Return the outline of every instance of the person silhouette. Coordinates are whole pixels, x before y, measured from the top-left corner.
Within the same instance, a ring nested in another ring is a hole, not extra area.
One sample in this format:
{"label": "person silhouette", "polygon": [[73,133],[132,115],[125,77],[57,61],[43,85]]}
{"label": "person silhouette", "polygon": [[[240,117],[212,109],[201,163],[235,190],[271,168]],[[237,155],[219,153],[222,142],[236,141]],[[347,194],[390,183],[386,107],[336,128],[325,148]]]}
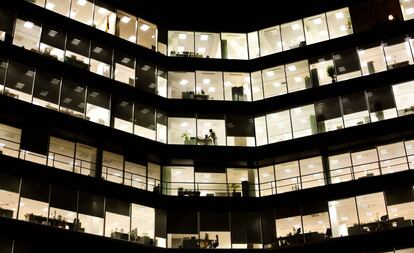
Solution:
{"label": "person silhouette", "polygon": [[209,129],[210,135],[209,137],[211,138],[213,143],[211,144],[216,145],[217,145],[217,137],[215,132],[211,129]]}

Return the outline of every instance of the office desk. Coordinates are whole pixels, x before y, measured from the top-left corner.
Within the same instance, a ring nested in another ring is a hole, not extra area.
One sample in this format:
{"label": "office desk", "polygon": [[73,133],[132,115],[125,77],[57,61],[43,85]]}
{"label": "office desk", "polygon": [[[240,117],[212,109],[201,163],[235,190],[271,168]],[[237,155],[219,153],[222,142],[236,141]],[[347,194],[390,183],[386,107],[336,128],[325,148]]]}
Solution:
{"label": "office desk", "polygon": [[389,220],[377,221],[368,223],[360,224],[354,224],[353,226],[349,227],[348,228],[348,233],[349,235],[353,235],[365,232],[373,232],[382,231],[394,228],[398,228],[403,227],[412,226],[412,220],[408,219],[408,220],[404,219],[404,217],[398,217]]}
{"label": "office desk", "polygon": [[199,197],[200,195],[200,191],[189,190],[185,189],[178,189],[178,196],[195,196]]}
{"label": "office desk", "polygon": [[199,240],[195,238],[183,238],[182,244],[182,248],[190,248],[192,249],[199,248]]}
{"label": "office desk", "polygon": [[192,97],[194,97],[194,99],[199,100],[209,100],[209,95],[205,94],[196,94]]}
{"label": "office desk", "polygon": [[113,231],[115,232],[111,232],[111,236],[110,237],[115,239],[128,240],[129,240],[129,234],[123,232]]}

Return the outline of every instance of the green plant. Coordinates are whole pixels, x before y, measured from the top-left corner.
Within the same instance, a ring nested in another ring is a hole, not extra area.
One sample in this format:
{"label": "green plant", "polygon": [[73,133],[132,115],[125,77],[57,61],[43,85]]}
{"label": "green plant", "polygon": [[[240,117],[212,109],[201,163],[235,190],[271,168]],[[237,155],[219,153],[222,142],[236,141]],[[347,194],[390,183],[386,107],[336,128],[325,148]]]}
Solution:
{"label": "green plant", "polygon": [[352,27],[352,22],[350,17],[348,17],[347,20],[347,28],[349,31]]}
{"label": "green plant", "polygon": [[326,70],[329,77],[330,76],[332,80],[332,82],[335,82],[335,78],[336,74],[335,67],[333,65],[329,65],[329,67],[328,65]]}
{"label": "green plant", "polygon": [[236,183],[232,183],[231,182],[230,187],[232,190],[232,192],[236,192],[240,187],[240,185]]}
{"label": "green plant", "polygon": [[190,139],[190,135],[187,130],[182,134],[182,136],[180,137],[184,138],[184,141],[189,141]]}

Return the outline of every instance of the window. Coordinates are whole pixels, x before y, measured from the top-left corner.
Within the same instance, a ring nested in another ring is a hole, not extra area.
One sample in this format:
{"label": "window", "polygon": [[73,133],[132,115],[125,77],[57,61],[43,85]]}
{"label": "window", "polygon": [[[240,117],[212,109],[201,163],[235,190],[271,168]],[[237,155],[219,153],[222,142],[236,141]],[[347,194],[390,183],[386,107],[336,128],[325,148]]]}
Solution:
{"label": "window", "polygon": [[286,207],[276,209],[276,226],[277,246],[281,247],[286,246],[300,244],[304,242],[302,222],[301,215],[300,206],[288,206],[290,207],[284,206]]}
{"label": "window", "polygon": [[194,51],[194,33],[192,32],[176,31],[168,31],[168,46],[169,56],[189,57],[193,57],[195,56]]}
{"label": "window", "polygon": [[210,33],[196,32],[195,35],[195,47],[196,57],[209,58],[221,58],[221,45],[220,34],[218,33]]}
{"label": "window", "polygon": [[13,39],[13,44],[35,52],[38,52],[41,33],[41,28],[40,24],[37,24],[29,20],[26,20],[16,19],[15,29]]}
{"label": "window", "polygon": [[[360,66],[359,57],[357,51],[354,49],[350,49],[333,55],[334,64],[335,66],[335,73],[333,79],[337,78],[338,81],[346,80],[354,78],[359,77],[363,74],[362,73]],[[328,68],[327,71],[328,73]]]}
{"label": "window", "polygon": [[402,11],[403,16],[404,20],[409,20],[414,18],[414,3],[410,1],[402,0],[400,0],[401,11]]}
{"label": "window", "polygon": [[359,224],[356,207],[356,203],[355,198],[349,198],[347,199],[334,200],[328,202],[329,210],[329,214],[331,225],[332,233],[332,237],[338,237],[352,235],[359,233],[359,228],[358,224]]}
{"label": "window", "polygon": [[226,115],[226,124],[227,146],[255,146],[255,138],[254,119],[246,116]]}
{"label": "window", "polygon": [[314,158],[303,159],[299,161],[300,167],[300,172],[302,184],[303,189],[325,185],[325,178],[323,170],[322,159],[321,157],[312,157]]}
{"label": "window", "polygon": [[359,152],[351,153],[352,162],[354,171],[354,175],[355,179],[372,176],[375,176],[380,175],[377,150],[375,149],[371,149],[369,150],[361,151]]}
{"label": "window", "polygon": [[136,81],[135,86],[149,93],[156,94],[156,66],[153,64],[142,60],[138,60],[136,64]]}
{"label": "window", "polygon": [[280,164],[276,164],[275,166],[277,193],[279,194],[281,193],[293,191],[301,189],[300,175],[299,170],[299,166],[298,161],[290,161],[292,162],[288,162]]}
{"label": "window", "polygon": [[54,137],[50,137],[49,149],[48,160],[48,164],[46,165],[56,168],[71,172],[73,172],[74,167],[75,147],[75,143],[73,142]]}
{"label": "window", "polygon": [[83,232],[91,234],[103,236],[104,234],[104,197],[97,195],[85,192],[79,192],[78,213],[78,217],[75,222],[78,232]]}
{"label": "window", "polygon": [[135,103],[135,107],[134,108],[135,112],[134,123],[134,134],[146,138],[153,140],[157,139],[156,138],[156,113],[154,108],[149,107],[139,104]]}
{"label": "window", "polygon": [[214,72],[200,71],[196,71],[196,92],[193,99],[204,100],[224,100],[223,85],[223,77],[222,72]]}
{"label": "window", "polygon": [[109,107],[110,99],[110,95],[95,89],[89,88],[88,87],[88,92],[86,108],[86,119],[93,122],[107,126],[109,126],[110,115]]}
{"label": "window", "polygon": [[397,38],[399,39],[395,39],[387,41],[383,44],[388,69],[393,69],[413,64],[413,60],[411,52],[408,38]]}
{"label": "window", "polygon": [[379,88],[375,89],[369,90],[366,93],[368,100],[370,115],[371,121],[374,122],[392,118],[397,117],[397,112],[393,94],[392,88],[388,86]]}
{"label": "window", "polygon": [[79,0],[77,1],[73,0],[72,2],[70,14],[70,18],[91,26],[92,25],[93,11],[94,7],[93,0]]}
{"label": "window", "polygon": [[407,163],[406,155],[404,146],[402,142],[398,142],[396,143],[379,146],[377,148],[380,162],[381,170],[382,174],[394,173],[400,171],[409,170]]}
{"label": "window", "polygon": [[350,127],[369,123],[370,121],[368,109],[367,107],[365,93],[361,92],[362,93],[357,93],[341,97],[345,127]]}
{"label": "window", "polygon": [[[260,54],[262,57],[268,55],[280,52],[282,51],[282,46],[281,37],[280,26],[276,26],[265,29],[259,31],[260,45]],[[250,40],[249,43],[250,45]]]}
{"label": "window", "polygon": [[151,49],[155,51],[156,50],[156,46],[157,38],[156,39],[157,33],[157,26],[145,20],[139,18],[138,21],[138,45]]}
{"label": "window", "polygon": [[198,145],[226,145],[225,124],[224,116],[217,115],[217,116],[198,115],[197,124],[197,135],[200,140],[198,141]]}
{"label": "window", "polygon": [[227,168],[227,181],[229,185],[229,192],[231,192],[232,196],[237,196],[235,195],[246,197],[254,197],[259,196],[258,187],[258,180],[257,169],[233,168]]}
{"label": "window", "polygon": [[94,177],[95,176],[96,164],[96,155],[97,151],[95,147],[92,147],[84,144],[78,143],[76,144],[75,161],[75,172],[80,174]]}
{"label": "window", "polygon": [[152,208],[136,204],[132,204],[131,221],[131,241],[142,244],[154,246],[155,224],[155,210]]}
{"label": "window", "polygon": [[147,188],[146,183],[146,166],[126,161],[125,163],[124,180],[124,184],[130,186],[144,190],[148,189]]}
{"label": "window", "polygon": [[318,133],[316,120],[315,109],[313,104],[300,107],[298,107],[290,110],[290,115],[292,124],[293,132],[293,138],[297,138],[310,135],[316,134]]}
{"label": "window", "polygon": [[200,191],[200,196],[228,196],[227,183],[227,178],[226,173],[224,168],[213,168],[206,166],[195,166],[195,181],[196,189]]}
{"label": "window", "polygon": [[302,214],[303,214],[302,218],[304,234],[305,242],[316,242],[332,237],[328,212],[328,206],[326,202],[316,202],[314,203],[307,203],[302,206]]}
{"label": "window", "polygon": [[195,73],[193,72],[168,72],[168,98],[187,99],[194,99],[195,85]]}
{"label": "window", "polygon": [[[0,92],[2,95],[4,91],[4,87],[5,81],[7,68],[8,66],[8,61],[6,59],[0,58]],[[7,95],[6,93],[5,95]]]}
{"label": "window", "polygon": [[363,75],[368,75],[379,72],[388,70],[385,62],[385,58],[384,51],[382,47],[382,45],[379,46],[359,48],[358,50],[358,54],[361,65],[361,67]]}
{"label": "window", "polygon": [[253,101],[255,101],[263,99],[264,94],[262,80],[262,75],[261,71],[258,71],[250,73],[251,78],[251,82],[252,90]]}
{"label": "window", "polygon": [[167,117],[166,113],[157,110],[156,119],[156,127],[157,141],[163,143],[167,143]]}
{"label": "window", "polygon": [[128,241],[130,233],[130,222],[131,224],[130,215],[130,203],[109,198],[106,198],[105,205],[105,236],[110,237],[115,239],[124,240]]}
{"label": "window", "polygon": [[260,57],[259,40],[258,34],[255,30],[255,32],[251,32],[247,34],[248,38],[248,47],[249,45],[248,51],[249,55],[249,59],[254,59]]}
{"label": "window", "polygon": [[35,75],[35,69],[31,68],[15,62],[10,62],[8,68],[4,94],[11,97],[31,103],[32,99],[32,95],[33,83]]}
{"label": "window", "polygon": [[76,231],[77,219],[77,213],[78,192],[73,190],[68,189],[52,185],[51,190],[49,204],[50,202],[49,221],[48,225],[58,228]]}
{"label": "window", "polygon": [[112,62],[113,50],[107,47],[104,47],[93,42],[92,42],[91,46],[90,59],[90,71],[99,75],[104,76],[108,78],[111,78],[111,66]]}
{"label": "window", "polygon": [[57,111],[59,107],[59,100],[61,85],[61,79],[52,75],[41,72],[37,72],[35,80],[33,95],[33,103],[40,106]]}
{"label": "window", "polygon": [[413,148],[414,142],[413,140],[409,140],[404,142],[407,155],[407,159],[409,163],[409,168],[412,169],[414,168],[414,150]]}
{"label": "window", "polygon": [[350,15],[349,10],[348,8],[342,8],[344,9],[340,9],[333,11],[331,11],[326,13],[328,24],[329,30],[329,34],[331,39],[340,37],[348,35],[353,33],[353,31],[351,19]]}
{"label": "window", "polygon": [[265,116],[259,116],[261,117],[257,117],[254,119],[255,129],[256,145],[259,146],[263,145],[268,144],[268,138],[266,124],[266,120]]}
{"label": "window", "polygon": [[350,153],[345,153],[341,154],[335,155],[328,157],[329,165],[329,173],[328,180],[329,184],[331,184],[349,181],[353,179],[352,174],[352,165],[351,160]]}
{"label": "window", "polygon": [[414,113],[414,81],[410,81],[412,82],[408,82],[395,85],[392,86],[394,96],[397,110],[399,116],[402,116]]}
{"label": "window", "polygon": [[193,196],[196,196],[196,192],[194,190],[194,167],[180,167],[174,166],[176,167],[163,167],[163,186],[162,188],[164,192],[163,193],[167,195],[172,195],[185,196],[185,194]]}
{"label": "window", "polygon": [[[314,59],[310,59],[309,61],[310,67],[310,79],[308,82],[314,87],[320,86],[332,83],[332,77],[329,76],[327,72],[328,67],[333,66],[333,62],[331,54],[326,56],[320,57]],[[309,80],[309,77],[304,77]]]}
{"label": "window", "polygon": [[119,37],[129,41],[133,43],[137,43],[137,22],[136,17],[133,16],[129,14],[125,13],[121,11],[117,11],[115,35]]}
{"label": "window", "polygon": [[225,100],[228,101],[251,101],[250,78],[250,74],[246,73],[225,72],[224,75],[224,82]]}
{"label": "window", "polygon": [[269,165],[271,166],[262,167],[258,169],[259,174],[260,188],[260,197],[277,194],[276,193],[275,174],[273,165]]}
{"label": "window", "polygon": [[48,221],[49,203],[48,205],[49,197],[49,185],[35,181],[24,179],[22,181],[19,208],[18,219],[21,220],[41,224],[46,226]]}
{"label": "window", "polygon": [[[263,70],[262,73],[263,84],[264,92],[264,97],[267,98],[279,95],[286,94],[287,92],[287,84],[285,72],[285,67],[286,66],[283,65],[272,68]],[[293,68],[292,66],[291,69]]]}
{"label": "window", "polygon": [[0,154],[11,156],[17,158],[19,154],[21,137],[21,129],[16,128],[2,124],[0,124]]}
{"label": "window", "polygon": [[148,173],[147,178],[148,182],[148,186],[147,190],[150,191],[157,192],[155,193],[160,193],[160,189],[161,185],[160,186],[161,178],[161,168],[159,165],[152,163],[148,163]]}
{"label": "window", "polygon": [[68,35],[67,38],[65,57],[65,62],[72,65],[80,68],[89,70],[89,60],[90,41],[79,37],[71,36],[73,35]]}
{"label": "window", "polygon": [[111,100],[111,116],[113,124],[112,127],[116,129],[130,133],[133,133],[133,122],[132,124],[133,116],[132,112],[133,108],[133,102],[130,100],[125,99],[113,96]]}
{"label": "window", "polygon": [[413,189],[412,185],[407,187],[393,189],[385,191],[386,202],[388,214],[389,224],[389,228],[399,228],[403,227],[412,226],[412,220],[414,217],[413,208],[414,206]]}
{"label": "window", "polygon": [[127,84],[133,86],[135,85],[135,58],[122,52],[116,50],[115,54],[114,79],[116,80]]}
{"label": "window", "polygon": [[64,60],[64,51],[66,39],[66,35],[64,32],[54,29],[43,26],[40,41],[40,52],[44,55],[63,62]]}
{"label": "window", "polygon": [[282,111],[269,114],[266,115],[267,130],[269,141],[269,143],[273,143],[292,139],[292,135],[291,120],[289,113],[289,110],[285,110],[287,111]]}
{"label": "window", "polygon": [[246,60],[248,59],[248,55],[247,42],[246,34],[232,33],[221,33],[222,58],[225,59],[235,59]]}
{"label": "window", "polygon": [[362,232],[373,232],[380,231],[385,229],[384,224],[384,219],[386,223],[387,214],[385,206],[384,195],[381,191],[378,193],[374,193],[365,195],[357,196],[356,199],[359,217],[360,223],[360,227]]}
{"label": "window", "polygon": [[123,182],[124,166],[124,157],[121,155],[106,151],[103,151],[102,162],[102,176],[105,180],[120,184],[124,183]]}
{"label": "window", "polygon": [[338,98],[332,98],[334,99],[329,99],[321,101],[315,103],[316,119],[318,126],[319,133],[337,130],[337,129],[341,129],[344,127],[343,122],[341,111]]}
{"label": "window", "polygon": [[159,68],[157,70],[157,90],[156,88],[157,95],[164,97],[167,97],[167,71],[163,69]]}
{"label": "window", "polygon": [[102,31],[104,31],[113,35],[115,34],[115,27],[116,17],[115,8],[112,7],[99,1],[95,0],[94,17],[93,26],[98,29]]}
{"label": "window", "polygon": [[49,10],[65,16],[67,17],[69,16],[69,12],[71,0],[47,0],[46,6],[44,7]]}
{"label": "window", "polygon": [[286,76],[288,85],[288,91],[291,92],[311,88],[311,83],[309,75],[310,75],[309,70],[308,62],[309,61],[306,60],[302,61],[289,64],[287,66]]}
{"label": "window", "polygon": [[196,145],[197,143],[196,122],[196,118],[176,117],[168,117],[168,144],[177,144]]}
{"label": "window", "polygon": [[311,44],[320,42],[325,41],[329,39],[329,37],[326,18],[324,14],[320,14],[314,16],[305,18],[304,20],[304,24],[306,39],[307,44]]}
{"label": "window", "polygon": [[0,217],[15,219],[17,218],[17,212],[19,200],[20,182],[20,178],[6,174],[0,174],[0,197],[1,201],[0,203],[1,207],[0,212]]}
{"label": "window", "polygon": [[302,20],[298,20],[296,21],[284,24],[281,25],[281,30],[283,49],[287,50],[299,47],[304,46],[306,45],[303,28]]}

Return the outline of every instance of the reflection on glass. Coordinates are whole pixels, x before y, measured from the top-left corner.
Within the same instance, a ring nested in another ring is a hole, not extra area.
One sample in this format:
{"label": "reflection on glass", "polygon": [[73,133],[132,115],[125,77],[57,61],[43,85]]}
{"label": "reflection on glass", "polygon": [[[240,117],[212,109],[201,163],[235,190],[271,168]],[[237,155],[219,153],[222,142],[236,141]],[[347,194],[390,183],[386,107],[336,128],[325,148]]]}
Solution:
{"label": "reflection on glass", "polygon": [[168,117],[168,144],[177,144],[196,145],[198,140],[197,141],[196,124],[196,118],[188,118]]}
{"label": "reflection on glass", "polygon": [[137,22],[136,17],[133,16],[129,14],[118,10],[117,13],[116,22],[115,35],[119,37],[129,41],[133,43],[137,43]]}
{"label": "reflection on glass", "polygon": [[206,58],[221,58],[221,45],[220,34],[218,33],[206,33],[196,32],[195,35],[195,48],[196,52],[195,56],[197,57]]}
{"label": "reflection on glass", "polygon": [[[287,85],[285,73],[285,67],[286,66],[283,65],[272,68],[263,70],[262,74],[264,93],[265,98],[268,98],[274,96],[285,94],[287,93]],[[293,68],[292,66],[291,69]]]}
{"label": "reflection on glass", "polygon": [[224,82],[225,100],[228,101],[251,101],[250,78],[250,74],[246,73],[225,72],[224,75]]}
{"label": "reflection on glass", "polygon": [[304,24],[306,39],[307,44],[311,44],[316,43],[323,41],[330,39],[329,38],[326,19],[325,14],[321,14],[310,17],[304,19]]}
{"label": "reflection on glass", "polygon": [[359,233],[359,228],[358,224],[359,224],[356,207],[356,203],[355,198],[344,199],[331,201],[328,202],[329,208],[329,215],[331,224],[332,232],[332,237],[338,237],[352,235]]}
{"label": "reflection on glass", "polygon": [[247,42],[246,34],[234,33],[221,33],[222,58],[225,59],[235,59],[246,60],[248,59],[248,55]]}
{"label": "reflection on glass", "polygon": [[269,141],[269,143],[273,143],[287,140],[292,139],[292,134],[291,121],[289,113],[289,110],[285,110],[287,111],[283,111],[275,113],[268,114],[266,115],[267,129]]}
{"label": "reflection on glass", "polygon": [[300,180],[299,167],[298,161],[291,161],[293,162],[288,162],[280,164],[275,164],[276,179],[277,193],[279,194],[285,192],[293,191],[301,189],[301,184]]}
{"label": "reflection on glass", "polygon": [[41,33],[41,27],[28,20],[26,20],[16,19],[14,34],[13,39],[13,44],[20,47],[37,52],[39,48],[40,37]]}
{"label": "reflection on glass", "polygon": [[190,57],[195,57],[194,50],[194,33],[192,32],[176,31],[168,31],[168,50],[169,56]]}
{"label": "reflection on glass", "polygon": [[[282,51],[282,44],[281,39],[280,26],[276,26],[265,29],[259,31],[260,45],[260,54],[262,57],[271,54],[277,53]],[[249,43],[250,45],[250,40]]]}
{"label": "reflection on glass", "polygon": [[326,13],[328,24],[329,30],[329,34],[331,39],[340,37],[348,35],[353,33],[352,23],[350,15],[349,10],[348,8],[342,8],[344,9],[340,9],[333,11],[331,11]]}
{"label": "reflection on glass", "polygon": [[283,49],[286,50],[304,46],[306,45],[303,28],[302,20],[299,20],[284,24],[281,25],[281,30]]}

